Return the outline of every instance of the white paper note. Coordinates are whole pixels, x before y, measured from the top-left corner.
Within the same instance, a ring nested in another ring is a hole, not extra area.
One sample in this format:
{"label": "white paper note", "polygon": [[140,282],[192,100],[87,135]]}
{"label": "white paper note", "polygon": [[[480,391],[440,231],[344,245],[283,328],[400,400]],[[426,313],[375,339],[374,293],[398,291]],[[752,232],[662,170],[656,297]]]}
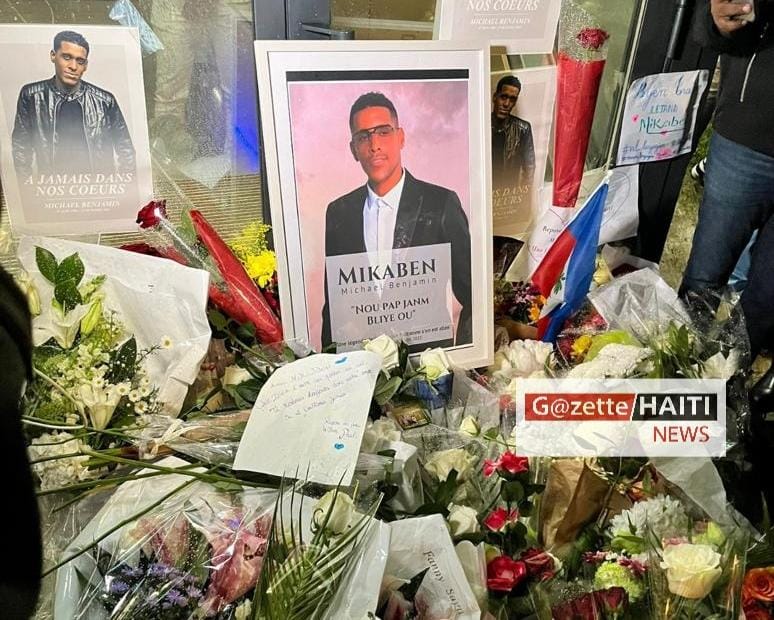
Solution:
{"label": "white paper note", "polygon": [[341,482],[345,487],[351,483],[373,393],[382,360],[379,355],[364,350],[336,355],[326,354],[314,355],[277,369],[262,389],[254,406],[236,455],[233,469],[251,471],[273,475],[304,478],[315,483],[335,485]]}

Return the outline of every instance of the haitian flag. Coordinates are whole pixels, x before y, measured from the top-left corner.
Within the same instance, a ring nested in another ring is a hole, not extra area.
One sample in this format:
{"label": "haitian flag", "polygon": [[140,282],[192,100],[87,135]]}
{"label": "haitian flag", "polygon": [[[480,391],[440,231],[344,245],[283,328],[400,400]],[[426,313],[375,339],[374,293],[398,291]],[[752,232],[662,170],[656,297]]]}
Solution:
{"label": "haitian flag", "polygon": [[556,239],[533,274],[531,280],[547,300],[542,310],[538,325],[538,336],[542,341],[553,342],[566,319],[580,307],[588,292],[595,269],[597,247],[608,190],[607,177],[594,193],[573,217]]}

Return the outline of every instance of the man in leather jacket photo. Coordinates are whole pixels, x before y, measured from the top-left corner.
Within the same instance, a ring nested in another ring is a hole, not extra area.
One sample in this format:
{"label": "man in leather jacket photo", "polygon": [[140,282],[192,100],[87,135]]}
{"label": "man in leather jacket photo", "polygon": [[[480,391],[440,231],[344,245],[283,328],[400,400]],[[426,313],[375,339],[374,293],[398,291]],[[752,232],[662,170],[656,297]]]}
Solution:
{"label": "man in leather jacket photo", "polygon": [[61,31],[55,37],[50,57],[55,69],[54,77],[24,85],[19,93],[12,137],[12,152],[15,169],[20,180],[29,179],[32,175],[98,173],[109,174],[134,174],[136,170],[135,151],[127,125],[116,98],[109,92],[83,80],[89,61],[89,44],[81,34],[71,31]]}

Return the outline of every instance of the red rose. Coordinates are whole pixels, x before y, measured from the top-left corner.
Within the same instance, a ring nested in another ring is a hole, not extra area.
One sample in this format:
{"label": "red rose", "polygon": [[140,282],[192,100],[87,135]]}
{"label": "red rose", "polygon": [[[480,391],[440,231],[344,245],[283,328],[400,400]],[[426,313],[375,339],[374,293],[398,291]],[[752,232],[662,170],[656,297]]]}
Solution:
{"label": "red rose", "polygon": [[571,602],[568,602],[552,607],[551,611],[552,619],[555,620],[575,620],[575,615],[572,604]]}
{"label": "red rose", "polygon": [[158,201],[151,201],[138,212],[136,222],[144,229],[156,226],[161,220],[167,216],[166,211],[166,200],[160,200]]}
{"label": "red rose", "polygon": [[745,604],[743,608],[744,614],[744,620],[772,620],[773,617],[770,611],[760,603],[752,600],[749,604]]}
{"label": "red rose", "polygon": [[601,612],[600,607],[597,603],[593,594],[592,593],[588,593],[572,601],[572,607],[575,615],[574,617],[584,620],[600,620],[603,616]]}
{"label": "red rose", "polygon": [[517,456],[510,451],[506,451],[496,460],[485,459],[483,467],[483,475],[488,478],[496,472],[503,474],[515,475],[529,471],[529,461],[527,457]]}
{"label": "red rose", "polygon": [[745,599],[761,601],[765,603],[774,603],[774,567],[752,569],[747,572],[744,579],[742,592]]}
{"label": "red rose", "polygon": [[609,34],[604,30],[597,28],[585,28],[576,36],[579,43],[583,48],[594,51],[598,50],[605,42],[609,38]]}
{"label": "red rose", "polygon": [[527,578],[527,568],[524,562],[514,560],[506,556],[498,556],[488,563],[487,568],[487,586],[489,590],[500,592],[510,592]]}
{"label": "red rose", "polygon": [[536,548],[531,548],[522,553],[519,559],[525,562],[528,572],[531,577],[537,577],[541,579],[548,578],[553,575],[554,567],[554,559],[546,552]]}
{"label": "red rose", "polygon": [[514,475],[529,471],[529,462],[528,457],[518,456],[507,450],[501,457],[501,470],[507,471],[509,474]]}
{"label": "red rose", "polygon": [[616,614],[623,612],[628,603],[628,595],[625,589],[621,587],[614,587],[594,592],[595,601],[600,608],[605,610],[607,613]]}
{"label": "red rose", "polygon": [[509,525],[517,521],[519,515],[518,510],[514,509],[509,512],[504,508],[500,507],[493,511],[484,519],[483,524],[492,531],[498,532],[503,530]]}

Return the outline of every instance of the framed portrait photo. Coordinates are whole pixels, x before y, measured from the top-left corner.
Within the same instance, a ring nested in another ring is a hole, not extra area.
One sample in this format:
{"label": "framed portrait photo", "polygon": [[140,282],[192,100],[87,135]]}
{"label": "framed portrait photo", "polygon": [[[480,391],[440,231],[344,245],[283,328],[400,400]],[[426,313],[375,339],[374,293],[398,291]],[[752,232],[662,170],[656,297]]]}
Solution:
{"label": "framed portrait photo", "polygon": [[436,0],[434,38],[444,40],[463,40],[478,41],[486,45],[505,47],[506,54],[520,54],[551,53],[553,49],[561,7],[561,0]]}
{"label": "framed portrait photo", "polygon": [[453,363],[466,368],[486,365],[493,359],[490,147],[486,104],[489,87],[489,50],[477,45],[419,41],[365,41],[359,42],[259,41],[255,43],[267,179],[280,282],[283,327],[287,338],[301,338],[317,349],[334,344],[340,352],[360,348],[363,340],[386,334],[405,341],[413,355],[434,347],[443,347]]}
{"label": "framed portrait photo", "polygon": [[493,230],[495,235],[509,237],[522,238],[531,231],[532,224],[540,213],[539,195],[544,183],[549,150],[556,92],[556,66],[549,66],[492,72],[490,81],[491,101],[491,143],[492,175]]}
{"label": "framed portrait photo", "polygon": [[152,198],[153,188],[139,34],[136,28],[117,26],[55,25],[23,25],[0,25],[0,53],[7,61],[0,91],[0,172],[14,232],[55,235],[134,231],[137,208]]}

